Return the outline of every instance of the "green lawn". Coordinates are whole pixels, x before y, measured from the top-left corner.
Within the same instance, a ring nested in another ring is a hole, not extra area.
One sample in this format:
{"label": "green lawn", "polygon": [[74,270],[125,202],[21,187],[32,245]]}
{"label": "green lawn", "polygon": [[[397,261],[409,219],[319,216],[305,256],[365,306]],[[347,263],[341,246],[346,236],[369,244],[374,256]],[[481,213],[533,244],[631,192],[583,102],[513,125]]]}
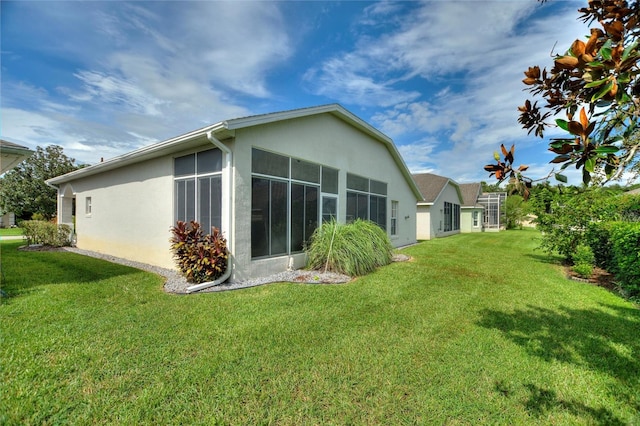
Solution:
{"label": "green lawn", "polygon": [[511,231],[499,233],[467,234],[422,243],[405,250],[414,260],[388,266],[345,285],[274,284],[230,292],[177,296],[163,293],[161,277],[67,252],[17,252],[20,242],[3,242],[1,247],[4,298],[0,299],[0,424],[340,424],[470,424],[577,424],[640,425],[640,309],[604,289],[565,279],[557,261],[536,250],[536,231]]}
{"label": "green lawn", "polygon": [[0,228],[0,238],[6,236],[19,236],[23,235],[23,232],[21,228]]}

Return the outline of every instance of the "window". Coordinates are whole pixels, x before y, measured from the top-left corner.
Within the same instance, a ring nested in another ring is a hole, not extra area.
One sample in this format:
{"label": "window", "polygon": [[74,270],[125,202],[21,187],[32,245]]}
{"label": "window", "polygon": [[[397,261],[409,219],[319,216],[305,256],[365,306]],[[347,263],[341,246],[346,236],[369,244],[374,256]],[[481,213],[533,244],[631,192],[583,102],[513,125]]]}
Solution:
{"label": "window", "polygon": [[337,197],[323,196],[322,199],[322,219],[323,223],[326,222],[330,222],[333,220],[337,220]]}
{"label": "window", "polygon": [[347,174],[347,223],[358,219],[371,220],[386,231],[386,204],[387,184],[352,174]]}
{"label": "window", "polygon": [[92,211],[92,198],[90,197],[86,197],[85,200],[85,214],[87,215],[91,215]]}
{"label": "window", "polygon": [[338,170],[322,166],[318,164],[281,155],[254,148],[252,152],[252,183],[251,250],[252,258],[278,256],[302,251],[305,244],[318,226],[319,219],[328,220],[337,215]]}
{"label": "window", "polygon": [[460,205],[448,202],[444,202],[444,232],[448,232],[460,229]]}
{"label": "window", "polygon": [[460,230],[460,205],[458,204],[453,204],[453,230]]}
{"label": "window", "polygon": [[398,210],[398,201],[391,201],[391,226],[390,233],[393,237],[394,236],[398,234],[398,224],[397,220]]}
{"label": "window", "polygon": [[284,181],[253,177],[252,182],[251,248],[253,257],[272,256],[286,254],[287,250],[287,201],[288,183]]}
{"label": "window", "polygon": [[322,200],[321,204],[322,208],[322,222],[329,222],[333,220],[337,220],[338,198],[337,196],[338,192],[338,182],[339,170],[323,166],[322,169],[321,190],[322,194]]}
{"label": "window", "polygon": [[218,149],[211,149],[179,157],[174,159],[174,188],[175,210],[175,220],[188,222],[194,220],[200,223],[205,233],[210,233],[212,227],[221,228],[221,210],[222,190],[221,186],[222,152]]}
{"label": "window", "polygon": [[478,227],[479,225],[479,212],[477,211],[473,211],[473,227]]}

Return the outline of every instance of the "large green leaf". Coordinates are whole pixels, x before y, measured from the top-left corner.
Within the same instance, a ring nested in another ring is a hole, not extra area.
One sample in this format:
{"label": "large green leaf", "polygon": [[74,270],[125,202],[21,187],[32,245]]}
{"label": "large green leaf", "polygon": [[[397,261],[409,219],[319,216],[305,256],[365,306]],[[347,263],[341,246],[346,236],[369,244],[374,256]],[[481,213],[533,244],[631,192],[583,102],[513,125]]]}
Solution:
{"label": "large green leaf", "polygon": [[621,57],[621,60],[624,61],[628,58],[630,53],[637,48],[638,44],[638,42],[637,41],[632,44],[628,46],[625,48]]}
{"label": "large green leaf", "polygon": [[594,149],[594,153],[595,152],[599,154],[610,154],[618,152],[620,148],[617,147],[612,145],[602,145]]}
{"label": "large green leaf", "polygon": [[608,81],[608,78],[604,78],[606,79],[603,79],[591,82],[585,85],[584,87],[587,88],[597,87],[600,86]]}
{"label": "large green leaf", "polygon": [[596,93],[592,96],[591,101],[592,102],[594,102],[602,98],[610,92],[613,86],[613,81],[608,81],[610,82],[603,87]]}
{"label": "large green leaf", "polygon": [[556,124],[562,129],[569,132],[568,123],[566,120],[562,119],[556,119]]}
{"label": "large green leaf", "polygon": [[568,180],[566,176],[562,174],[558,173],[555,173],[555,179],[561,182],[566,183],[568,182]]}
{"label": "large green leaf", "polygon": [[612,51],[611,46],[612,42],[609,38],[604,45],[601,48],[599,52],[605,61],[606,60],[611,60],[612,56]]}
{"label": "large green leaf", "polygon": [[587,172],[592,173],[594,172],[595,168],[596,162],[595,158],[591,158],[593,157],[589,158],[585,161],[584,168]]}

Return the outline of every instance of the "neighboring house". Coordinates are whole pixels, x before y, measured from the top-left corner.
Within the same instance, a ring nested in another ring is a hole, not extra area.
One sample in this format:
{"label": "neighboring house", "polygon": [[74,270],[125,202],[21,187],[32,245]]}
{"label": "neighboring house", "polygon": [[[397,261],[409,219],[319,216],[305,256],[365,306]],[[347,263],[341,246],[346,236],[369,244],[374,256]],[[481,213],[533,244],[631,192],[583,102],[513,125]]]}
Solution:
{"label": "neighboring house", "polygon": [[450,178],[428,173],[412,175],[423,197],[417,204],[417,240],[425,240],[452,235],[460,233],[461,227],[461,206],[464,202],[462,193],[458,184]]}
{"label": "neighboring house", "polygon": [[321,221],[335,218],[342,223],[358,218],[373,220],[386,230],[394,246],[405,246],[416,242],[416,202],[421,199],[420,192],[392,140],[370,125],[337,104],[322,106],[227,120],[46,181],[58,188],[58,222],[71,224],[73,207],[77,202],[76,229],[77,247],[164,267],[175,268],[169,243],[170,229],[178,220],[197,220],[207,229],[217,225],[227,239],[233,268],[231,280],[238,281],[305,266],[304,245]]}
{"label": "neighboring house", "polygon": [[0,228],[14,227],[16,225],[16,221],[15,214],[12,212],[8,212],[10,213],[5,213],[0,215]]}
{"label": "neighboring house", "polygon": [[482,187],[481,183],[469,183],[465,184],[458,184],[463,197],[463,203],[461,207],[461,233],[482,232],[484,227],[483,219],[485,207],[477,202],[482,194]]}
{"label": "neighboring house", "polygon": [[[0,175],[1,175],[15,167],[24,160],[33,154],[35,152],[24,146],[4,140],[0,139]],[[6,212],[4,213],[0,212],[0,228],[11,227],[16,225],[15,214],[12,212]]]}
{"label": "neighboring house", "polygon": [[482,232],[484,228],[484,217],[485,207],[477,201],[482,195],[480,183],[459,184],[449,178],[429,173],[413,174],[413,177],[423,196],[423,200],[419,201],[417,205],[417,240],[425,240],[452,235],[460,233]]}
{"label": "neighboring house", "polygon": [[1,175],[13,168],[35,152],[26,147],[4,140],[0,139],[0,175]]}

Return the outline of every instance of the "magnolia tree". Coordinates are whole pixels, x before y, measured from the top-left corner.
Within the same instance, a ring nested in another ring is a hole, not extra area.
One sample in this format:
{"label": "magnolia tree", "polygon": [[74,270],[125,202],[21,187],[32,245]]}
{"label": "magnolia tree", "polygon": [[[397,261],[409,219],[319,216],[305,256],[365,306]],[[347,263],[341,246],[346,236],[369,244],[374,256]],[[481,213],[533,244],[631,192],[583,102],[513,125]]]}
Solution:
{"label": "magnolia tree", "polygon": [[[568,182],[562,171],[572,165],[581,171],[584,184],[620,179],[625,171],[637,176],[639,171],[638,152],[640,148],[640,130],[638,126],[640,111],[640,71],[638,64],[640,57],[640,0],[589,0],[588,6],[578,10],[581,19],[591,27],[589,36],[575,40],[566,52],[555,56],[551,70],[537,66],[528,67],[523,81],[529,93],[546,101],[544,105],[528,100],[520,108],[519,124],[542,139],[548,127],[555,126],[566,132],[566,136],[549,140],[549,150],[556,154],[551,162],[559,166],[559,172],[551,171],[560,182]],[[504,146],[494,155],[496,163],[485,166],[485,170],[500,181],[508,179],[527,197],[532,180],[523,175],[528,166],[514,166],[514,146],[507,150]]]}

